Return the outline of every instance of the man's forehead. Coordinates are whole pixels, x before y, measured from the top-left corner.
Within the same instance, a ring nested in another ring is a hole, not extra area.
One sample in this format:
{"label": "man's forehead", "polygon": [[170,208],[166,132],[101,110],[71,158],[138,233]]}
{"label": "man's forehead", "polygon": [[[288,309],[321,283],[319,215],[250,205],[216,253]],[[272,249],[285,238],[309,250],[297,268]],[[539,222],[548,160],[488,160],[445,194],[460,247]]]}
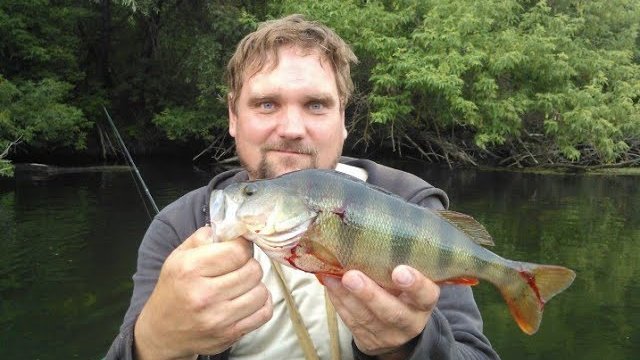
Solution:
{"label": "man's forehead", "polygon": [[303,48],[299,46],[291,45],[282,45],[274,52],[265,53],[262,57],[256,57],[247,68],[243,77],[244,83],[259,74],[264,74],[269,73],[276,69],[282,58],[282,53],[287,52],[292,52],[296,55],[302,57],[309,57],[318,61],[319,65],[325,70],[331,71],[335,77],[335,72],[333,68],[330,64],[330,61],[326,54],[318,48]]}

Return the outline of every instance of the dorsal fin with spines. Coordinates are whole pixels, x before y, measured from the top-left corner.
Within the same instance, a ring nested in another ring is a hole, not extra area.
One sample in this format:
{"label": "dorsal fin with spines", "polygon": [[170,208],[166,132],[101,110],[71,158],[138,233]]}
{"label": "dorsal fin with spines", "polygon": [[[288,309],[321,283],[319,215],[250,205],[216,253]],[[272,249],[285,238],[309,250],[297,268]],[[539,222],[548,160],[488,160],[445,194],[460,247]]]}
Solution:
{"label": "dorsal fin with spines", "polygon": [[460,230],[467,234],[473,241],[480,245],[489,246],[493,246],[495,245],[491,236],[482,224],[475,220],[472,216],[449,210],[438,210],[436,213]]}

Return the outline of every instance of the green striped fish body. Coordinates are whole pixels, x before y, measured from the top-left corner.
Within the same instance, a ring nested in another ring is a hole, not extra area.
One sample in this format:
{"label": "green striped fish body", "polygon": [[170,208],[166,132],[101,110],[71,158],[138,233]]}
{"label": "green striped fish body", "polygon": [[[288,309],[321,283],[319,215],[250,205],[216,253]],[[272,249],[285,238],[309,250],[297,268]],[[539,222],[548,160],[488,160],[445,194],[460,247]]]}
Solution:
{"label": "green striped fish body", "polygon": [[[365,271],[370,277],[383,286],[392,287],[391,274],[394,267],[400,264],[409,265],[419,270],[437,282],[464,282],[468,279],[479,278],[493,281],[497,269],[507,266],[507,261],[475,243],[469,235],[434,211],[407,202],[400,198],[361,182],[328,172],[317,171],[320,176],[314,176],[307,200],[312,207],[321,210],[317,219],[301,241],[322,244],[329,254],[334,254],[338,263],[346,270],[356,269]],[[439,213],[453,214],[443,210]]]}
{"label": "green striped fish body", "polygon": [[223,193],[212,194],[212,203],[227,203],[225,215],[219,210],[212,209],[212,220],[220,237],[227,226],[239,229],[237,222],[243,223],[247,231],[239,230],[225,237],[243,236],[253,241],[275,260],[302,270],[320,275],[340,276],[350,269],[360,270],[383,287],[394,288],[390,274],[397,265],[406,264],[420,271],[437,283],[476,284],[478,279],[488,280],[499,288],[521,329],[530,334],[538,330],[544,302],[570,285],[576,275],[572,271],[559,266],[539,265],[508,260],[497,255],[478,244],[492,244],[490,236],[483,227],[469,216],[449,211],[434,211],[407,202],[403,199],[352,177],[330,170],[309,169],[294,172],[272,179],[230,185]]}

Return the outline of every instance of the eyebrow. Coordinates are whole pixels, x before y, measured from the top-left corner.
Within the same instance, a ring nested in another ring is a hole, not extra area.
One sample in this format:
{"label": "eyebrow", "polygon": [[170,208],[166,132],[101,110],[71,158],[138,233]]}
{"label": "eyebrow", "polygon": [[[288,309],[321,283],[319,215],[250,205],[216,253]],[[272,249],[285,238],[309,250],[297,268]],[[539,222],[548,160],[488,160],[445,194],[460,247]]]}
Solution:
{"label": "eyebrow", "polygon": [[269,101],[276,101],[280,99],[280,95],[270,94],[250,94],[248,97],[248,103],[252,104],[260,102]]}
{"label": "eyebrow", "polygon": [[[329,106],[335,105],[337,101],[330,93],[320,92],[316,94],[306,95],[302,98],[304,103],[315,102],[319,102]],[[247,98],[249,104],[254,104],[266,101],[272,101],[279,102],[281,99],[281,95],[273,93],[265,93],[261,94],[249,94],[248,99]]]}
{"label": "eyebrow", "polygon": [[328,93],[318,93],[320,94],[308,95],[304,97],[304,102],[306,103],[313,102],[317,102],[330,106],[334,105],[336,102],[335,98]]}

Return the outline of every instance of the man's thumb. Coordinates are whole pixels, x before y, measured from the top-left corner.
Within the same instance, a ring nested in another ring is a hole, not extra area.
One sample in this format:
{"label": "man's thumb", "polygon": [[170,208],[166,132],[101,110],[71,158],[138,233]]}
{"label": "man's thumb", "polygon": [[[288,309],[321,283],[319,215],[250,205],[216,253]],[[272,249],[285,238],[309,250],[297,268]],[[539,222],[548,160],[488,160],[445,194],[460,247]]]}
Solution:
{"label": "man's thumb", "polygon": [[204,245],[213,244],[213,236],[214,232],[211,226],[204,226],[198,229],[181,244],[177,249],[186,250],[196,248]]}

